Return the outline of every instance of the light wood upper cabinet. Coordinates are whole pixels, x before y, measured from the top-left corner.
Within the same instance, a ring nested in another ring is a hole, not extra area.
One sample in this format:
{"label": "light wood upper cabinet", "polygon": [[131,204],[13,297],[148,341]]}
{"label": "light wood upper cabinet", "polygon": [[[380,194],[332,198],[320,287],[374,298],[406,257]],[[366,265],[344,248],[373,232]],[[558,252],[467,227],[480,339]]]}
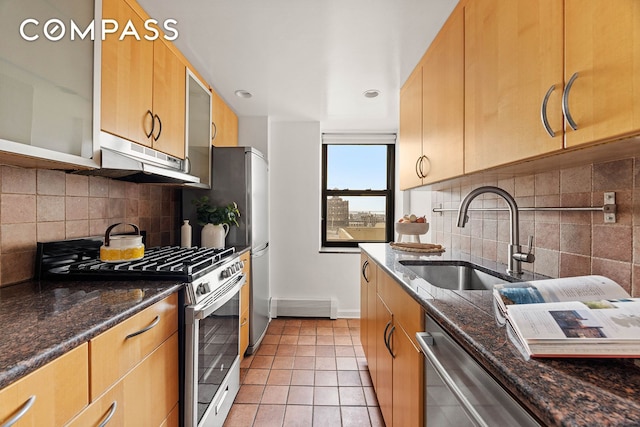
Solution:
{"label": "light wood upper cabinet", "polygon": [[[465,5],[465,150],[465,173],[477,171],[561,150],[563,146],[561,100],[563,81],[563,3],[553,0],[514,1],[510,0],[473,0]],[[547,117],[556,137],[550,137],[541,123],[541,107],[545,95],[552,85],[556,85],[547,102]]]}
{"label": "light wood upper cabinet", "polygon": [[565,0],[565,78],[567,83],[573,74],[578,73],[568,95],[569,111],[577,126],[575,132],[570,126],[566,126],[566,147],[572,147],[587,143],[611,140],[640,133],[640,33],[640,3],[636,0],[618,0],[614,1],[598,0],[583,1],[577,0]]}
{"label": "light wood upper cabinet", "polygon": [[[101,110],[101,129],[138,143],[150,146],[151,142],[147,135],[151,129],[153,117],[146,113],[152,109],[153,87],[153,42],[143,39],[139,41],[132,37],[126,37],[121,42],[116,34],[110,34],[102,43]],[[124,23],[130,20],[138,28],[142,28],[143,20],[132,10],[128,4],[120,0],[103,0],[103,16]]]}
{"label": "light wood upper cabinet", "polygon": [[230,146],[238,146],[238,120],[237,116],[217,93],[212,88],[212,144],[217,147]]}
{"label": "light wood upper cabinet", "polygon": [[[142,37],[138,40],[130,35],[119,41],[119,32],[108,35],[102,43],[102,70],[101,129],[134,142],[148,146],[181,159],[185,158],[185,65],[181,60],[165,43],[161,37],[151,42]],[[142,17],[123,0],[103,0],[103,18],[108,19],[117,19],[122,29],[129,19],[138,28],[143,28],[146,17]]]}
{"label": "light wood upper cabinet", "polygon": [[425,184],[463,175],[464,121],[464,8],[456,8],[428,50],[423,60],[422,71],[422,152],[425,157],[422,167],[425,177],[422,182]]}
{"label": "light wood upper cabinet", "polygon": [[88,378],[89,374],[88,359],[88,345],[85,343],[42,367],[0,391],[0,424],[4,425],[11,417],[16,416],[20,409],[24,408],[29,400],[34,397],[32,405],[24,414],[16,425],[45,427],[63,425],[88,404]]}
{"label": "light wood upper cabinet", "polygon": [[422,59],[403,87],[400,94],[400,124],[399,141],[400,189],[406,189],[458,176],[463,174],[464,103],[464,8],[457,7],[434,40]]}
{"label": "light wood upper cabinet", "polygon": [[156,124],[160,129],[155,130],[152,136],[154,148],[165,153],[184,159],[185,155],[185,136],[186,68],[183,62],[173,53],[162,39],[158,39],[154,41],[153,74],[153,112],[158,118]]}
{"label": "light wood upper cabinet", "polygon": [[420,170],[420,163],[424,160],[422,156],[422,77],[422,67],[418,65],[403,87],[400,94],[399,151],[399,181],[400,189],[403,190],[422,185],[422,181],[423,175]]}

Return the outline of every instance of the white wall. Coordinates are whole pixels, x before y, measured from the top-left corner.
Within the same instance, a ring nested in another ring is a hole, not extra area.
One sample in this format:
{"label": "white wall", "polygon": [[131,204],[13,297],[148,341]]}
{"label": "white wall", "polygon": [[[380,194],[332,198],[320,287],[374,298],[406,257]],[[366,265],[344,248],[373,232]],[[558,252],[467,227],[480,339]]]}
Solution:
{"label": "white wall", "polygon": [[321,135],[320,122],[271,122],[270,127],[269,145],[270,179],[270,273],[271,293],[273,298],[335,298],[338,302],[338,317],[359,317],[359,254],[339,254],[319,253],[320,243]]}
{"label": "white wall", "polygon": [[250,146],[255,148],[264,154],[268,159],[269,155],[268,150],[269,128],[269,118],[257,116],[253,117],[246,116],[239,119],[238,137],[239,145],[242,146]]}

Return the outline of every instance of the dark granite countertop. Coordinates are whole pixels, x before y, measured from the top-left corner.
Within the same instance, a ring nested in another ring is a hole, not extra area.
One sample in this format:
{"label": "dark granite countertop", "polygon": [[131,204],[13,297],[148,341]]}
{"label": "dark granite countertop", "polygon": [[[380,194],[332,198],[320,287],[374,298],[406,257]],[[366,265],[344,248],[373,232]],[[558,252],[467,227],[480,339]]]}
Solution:
{"label": "dark granite countertop", "polygon": [[180,290],[183,285],[175,282],[141,281],[117,281],[31,282],[0,288],[0,327],[2,331],[0,342],[0,389],[8,385],[142,310],[151,305]]}
{"label": "dark granite countertop", "polygon": [[[640,369],[630,359],[597,359],[589,358],[525,359],[508,338],[505,329],[496,323],[493,310],[492,291],[451,291],[432,286],[398,262],[402,260],[427,260],[435,262],[458,260],[469,261],[494,271],[503,272],[505,266],[484,262],[479,259],[470,259],[468,255],[455,253],[424,255],[392,249],[388,244],[362,244],[361,248],[402,285],[407,292],[423,306],[426,312],[439,324],[525,406],[545,424],[555,426],[640,426]],[[542,278],[525,273],[523,280]]]}

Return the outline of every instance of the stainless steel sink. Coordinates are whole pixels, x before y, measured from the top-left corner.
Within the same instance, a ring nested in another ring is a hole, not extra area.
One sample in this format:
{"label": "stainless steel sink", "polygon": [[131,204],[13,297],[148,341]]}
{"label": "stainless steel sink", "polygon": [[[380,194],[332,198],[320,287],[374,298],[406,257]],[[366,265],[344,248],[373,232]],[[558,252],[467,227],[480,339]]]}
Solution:
{"label": "stainless steel sink", "polygon": [[432,285],[441,288],[453,290],[489,290],[493,288],[493,285],[508,282],[503,278],[477,268],[472,264],[459,261],[453,261],[444,265],[441,261],[435,264],[431,261],[407,260],[400,260],[399,263]]}

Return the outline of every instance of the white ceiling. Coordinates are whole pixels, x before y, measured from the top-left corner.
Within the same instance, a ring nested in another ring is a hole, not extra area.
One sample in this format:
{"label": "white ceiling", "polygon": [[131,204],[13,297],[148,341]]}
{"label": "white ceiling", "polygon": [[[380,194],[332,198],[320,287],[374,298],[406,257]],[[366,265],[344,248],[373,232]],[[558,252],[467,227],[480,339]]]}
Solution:
{"label": "white ceiling", "polygon": [[[303,121],[319,121],[323,130],[396,130],[398,126],[398,94],[400,88],[456,4],[458,0],[190,0],[179,2],[172,0],[138,0],[152,17],[161,21],[170,18],[176,19],[179,36],[174,43],[239,116],[267,116],[274,120]],[[361,95],[368,89],[379,89],[382,95],[372,100]],[[249,90],[254,96],[249,99],[239,98],[233,94],[236,89]]]}

